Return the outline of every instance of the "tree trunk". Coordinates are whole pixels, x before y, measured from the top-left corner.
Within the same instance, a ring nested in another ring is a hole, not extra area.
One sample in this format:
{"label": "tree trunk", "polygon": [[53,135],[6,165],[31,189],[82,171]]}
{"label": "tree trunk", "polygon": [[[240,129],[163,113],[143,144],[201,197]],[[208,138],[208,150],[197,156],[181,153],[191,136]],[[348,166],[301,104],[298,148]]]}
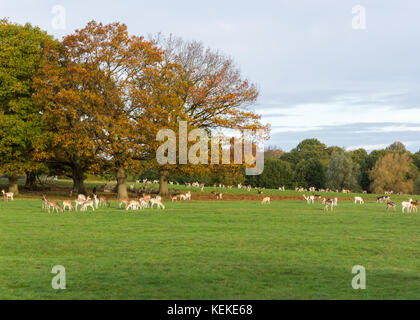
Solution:
{"label": "tree trunk", "polygon": [[76,194],[82,194],[87,195],[87,193],[84,185],[84,181],[86,178],[85,174],[84,176],[84,171],[82,167],[78,165],[74,165],[73,168],[73,191],[76,192],[78,193]]}
{"label": "tree trunk", "polygon": [[30,190],[35,186],[36,180],[36,174],[33,172],[28,172],[26,173],[26,177],[25,188],[26,188]]}
{"label": "tree trunk", "polygon": [[8,176],[9,183],[8,192],[13,192],[15,196],[19,194],[18,183],[18,176]]}
{"label": "tree trunk", "polygon": [[160,186],[159,193],[162,197],[166,197],[169,196],[168,185],[168,177],[169,173],[168,170],[161,170],[160,173]]}
{"label": "tree trunk", "polygon": [[128,198],[127,188],[126,181],[127,183],[127,178],[126,171],[124,167],[118,166],[117,169],[117,185],[118,195],[118,199],[127,198]]}

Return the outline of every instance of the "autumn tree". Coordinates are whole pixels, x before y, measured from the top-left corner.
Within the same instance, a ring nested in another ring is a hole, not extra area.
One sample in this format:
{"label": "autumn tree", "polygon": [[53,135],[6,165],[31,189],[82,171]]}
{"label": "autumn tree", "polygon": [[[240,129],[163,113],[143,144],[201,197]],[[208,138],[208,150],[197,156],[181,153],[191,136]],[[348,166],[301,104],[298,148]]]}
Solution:
{"label": "autumn tree", "polygon": [[378,193],[382,193],[387,190],[391,190],[395,192],[412,193],[413,189],[413,181],[417,174],[415,166],[412,163],[412,159],[408,153],[398,153],[394,152],[386,155],[378,160],[373,168],[369,173],[369,176],[372,182],[370,188],[372,192]]}
{"label": "autumn tree", "polygon": [[[99,170],[101,160],[108,163],[112,161],[117,179],[119,197],[127,197],[126,183],[127,175],[127,168],[135,168],[151,155],[149,142],[155,140],[156,122],[153,118],[153,114],[160,116],[168,115],[170,111],[159,107],[168,94],[162,95],[151,103],[154,90],[162,92],[166,89],[164,83],[167,75],[161,68],[162,54],[154,44],[138,36],[130,36],[124,24],[114,23],[105,25],[92,21],[84,28],[64,38],[59,52],[54,52],[56,64],[54,68],[46,66],[43,88],[47,88],[41,95],[45,102],[48,117],[55,126],[56,133],[54,137],[57,154],[68,162],[74,170],[73,178],[79,191],[83,191],[84,174],[88,168]],[[164,66],[169,70],[172,66]]]}
{"label": "autumn tree", "polygon": [[[210,138],[213,130],[226,128],[238,130],[268,128],[261,125],[259,115],[247,108],[255,103],[258,96],[258,91],[255,85],[243,78],[239,70],[232,59],[216,51],[204,47],[202,43],[195,41],[185,41],[180,38],[171,36],[165,37],[158,35],[152,39],[164,50],[164,64],[175,64],[181,67],[179,77],[184,89],[180,91],[179,100],[176,100],[176,109],[180,111],[178,120],[185,120],[191,128],[201,128],[206,129]],[[168,193],[167,179],[165,178],[169,173],[168,166],[161,167],[161,176],[160,193],[164,195]]]}
{"label": "autumn tree", "polygon": [[9,179],[9,190],[17,195],[18,191],[17,179],[19,175],[24,174],[28,175],[43,168],[43,164],[37,161],[35,157],[39,145],[45,137],[45,126],[41,118],[40,106],[36,104],[33,98],[34,90],[34,79],[38,72],[43,59],[44,48],[54,40],[45,32],[29,24],[21,25],[11,23],[6,20],[0,20],[0,172],[5,173]]}

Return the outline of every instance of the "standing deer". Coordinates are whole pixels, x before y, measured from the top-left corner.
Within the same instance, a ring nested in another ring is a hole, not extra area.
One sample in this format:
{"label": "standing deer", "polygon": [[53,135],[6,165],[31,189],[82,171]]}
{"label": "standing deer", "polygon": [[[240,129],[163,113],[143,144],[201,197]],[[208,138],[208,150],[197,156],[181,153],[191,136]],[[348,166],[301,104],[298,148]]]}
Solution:
{"label": "standing deer", "polygon": [[75,211],[75,209],[72,204],[71,200],[63,200],[63,211],[65,211],[67,207],[68,209],[69,207],[69,211],[73,211],[71,210]]}
{"label": "standing deer", "polygon": [[387,203],[387,212],[391,207],[395,212],[396,210],[396,204],[394,202],[390,201],[388,202]]}
{"label": "standing deer", "polygon": [[12,192],[7,192],[6,194],[5,190],[2,190],[2,194],[3,194],[4,201],[8,202],[9,198],[12,200],[15,200],[13,199],[14,193]]}

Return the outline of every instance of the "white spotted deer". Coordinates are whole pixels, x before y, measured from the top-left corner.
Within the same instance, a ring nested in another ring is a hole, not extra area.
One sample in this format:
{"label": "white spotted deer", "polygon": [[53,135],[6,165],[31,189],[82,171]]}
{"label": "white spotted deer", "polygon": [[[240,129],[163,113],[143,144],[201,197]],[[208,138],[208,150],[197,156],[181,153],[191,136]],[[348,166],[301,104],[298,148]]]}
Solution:
{"label": "white spotted deer", "polygon": [[72,201],[70,200],[63,200],[63,211],[66,211],[66,208],[69,208],[69,211],[75,211],[75,209],[72,204]]}
{"label": "white spotted deer", "polygon": [[58,214],[58,211],[64,212],[63,208],[59,205],[57,201],[53,200],[47,200],[47,205],[48,213],[50,213],[50,209],[52,208],[52,212],[54,213],[54,209]]}

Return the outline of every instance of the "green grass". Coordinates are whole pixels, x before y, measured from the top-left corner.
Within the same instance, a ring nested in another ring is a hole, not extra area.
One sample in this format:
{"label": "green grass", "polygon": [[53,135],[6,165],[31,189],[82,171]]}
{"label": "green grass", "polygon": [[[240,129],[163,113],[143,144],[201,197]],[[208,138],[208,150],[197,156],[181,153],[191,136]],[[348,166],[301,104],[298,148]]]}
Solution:
{"label": "green grass", "polygon": [[[94,212],[49,214],[40,210],[40,200],[17,200],[7,203],[0,201],[0,299],[420,299],[420,214],[406,214],[386,212],[383,204],[369,203],[363,206],[357,206],[349,202],[341,202],[334,213],[323,212],[319,203],[311,206],[302,201],[273,201],[268,207],[255,201],[233,202],[192,202],[167,203],[167,210],[147,210],[129,213],[116,208],[116,203]],[[51,286],[53,265],[62,265],[66,268],[67,290],[53,290]],[[362,265],[366,268],[367,290],[354,290],[351,286],[353,265]]]}

